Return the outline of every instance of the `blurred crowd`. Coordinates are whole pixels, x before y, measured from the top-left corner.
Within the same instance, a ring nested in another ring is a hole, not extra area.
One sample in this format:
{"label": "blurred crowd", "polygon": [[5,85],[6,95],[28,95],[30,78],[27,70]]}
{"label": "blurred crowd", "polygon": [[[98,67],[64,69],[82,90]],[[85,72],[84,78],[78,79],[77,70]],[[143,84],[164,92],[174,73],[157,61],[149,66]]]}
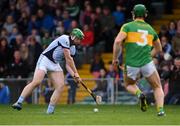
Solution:
{"label": "blurred crowd", "polygon": [[11,77],[20,78],[27,77],[34,69],[37,60],[41,52],[50,44],[52,40],[59,36],[63,34],[69,34],[74,27],[79,27],[84,31],[85,37],[78,49],[88,57],[84,56],[86,60],[93,58],[93,52],[111,52],[114,38],[117,34],[122,24],[132,17],[130,11],[136,3],[142,3],[146,5],[149,10],[150,6],[150,0],[118,0],[114,1],[108,0],[95,0],[97,1],[89,0],[1,0],[0,3],[0,66],[0,77]]}
{"label": "blurred crowd", "polygon": [[164,86],[164,89],[166,96],[165,102],[170,104],[178,102],[179,104],[180,102],[180,94],[179,96],[180,92],[180,20],[176,20],[178,21],[170,21],[168,25],[162,25],[160,30],[159,35],[161,42],[163,50],[163,52],[154,59],[158,70],[160,74],[161,79]]}
{"label": "blurred crowd", "polygon": [[41,52],[50,44],[52,40],[59,36],[63,34],[69,34],[73,28],[78,27],[82,28],[85,35],[85,39],[82,42],[80,49],[87,53],[89,49],[92,53],[91,47],[94,47],[98,43],[108,50],[113,50],[108,46],[113,44],[113,37],[115,33],[115,26],[120,27],[125,20],[125,15],[123,9],[124,9],[123,5],[117,2],[113,2],[106,0],[98,0],[96,1],[84,0],[23,0],[2,0],[0,3],[0,44],[0,77],[8,77],[23,78],[28,76],[34,69],[37,60]]}

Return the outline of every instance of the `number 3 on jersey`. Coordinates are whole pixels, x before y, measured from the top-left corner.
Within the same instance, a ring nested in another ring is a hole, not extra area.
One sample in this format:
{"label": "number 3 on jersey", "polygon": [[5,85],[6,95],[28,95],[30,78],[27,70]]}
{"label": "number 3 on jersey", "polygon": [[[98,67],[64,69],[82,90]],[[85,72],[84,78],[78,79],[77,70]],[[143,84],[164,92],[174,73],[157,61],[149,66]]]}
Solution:
{"label": "number 3 on jersey", "polygon": [[147,45],[148,41],[147,37],[148,33],[148,31],[146,30],[141,30],[139,28],[137,32],[141,34],[141,37],[139,41],[137,42],[136,42],[139,46],[143,46]]}

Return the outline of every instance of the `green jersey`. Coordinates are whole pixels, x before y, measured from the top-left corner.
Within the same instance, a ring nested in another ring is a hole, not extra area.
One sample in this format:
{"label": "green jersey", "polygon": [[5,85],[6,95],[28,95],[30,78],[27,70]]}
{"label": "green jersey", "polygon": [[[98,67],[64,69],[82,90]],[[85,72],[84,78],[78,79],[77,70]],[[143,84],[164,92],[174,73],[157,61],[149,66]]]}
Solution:
{"label": "green jersey", "polygon": [[139,67],[143,66],[152,61],[151,52],[153,44],[153,41],[155,41],[159,39],[157,34],[151,26],[147,23],[142,20],[137,20],[130,22],[123,25],[120,32],[122,32],[126,34],[127,36],[123,44],[123,59],[124,64],[130,66],[135,67]]}

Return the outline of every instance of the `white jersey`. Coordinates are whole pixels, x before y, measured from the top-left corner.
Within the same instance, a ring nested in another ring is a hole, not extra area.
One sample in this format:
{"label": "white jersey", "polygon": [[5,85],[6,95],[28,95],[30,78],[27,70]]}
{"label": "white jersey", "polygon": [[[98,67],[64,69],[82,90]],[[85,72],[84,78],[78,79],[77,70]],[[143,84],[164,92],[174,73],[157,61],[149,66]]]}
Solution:
{"label": "white jersey", "polygon": [[67,35],[63,35],[59,37],[52,42],[51,43],[42,53],[44,55],[50,60],[55,63],[59,63],[61,61],[65,60],[64,56],[63,49],[64,48],[70,49],[70,52],[71,56],[74,56],[76,51],[75,45],[72,45],[70,38],[71,37]]}

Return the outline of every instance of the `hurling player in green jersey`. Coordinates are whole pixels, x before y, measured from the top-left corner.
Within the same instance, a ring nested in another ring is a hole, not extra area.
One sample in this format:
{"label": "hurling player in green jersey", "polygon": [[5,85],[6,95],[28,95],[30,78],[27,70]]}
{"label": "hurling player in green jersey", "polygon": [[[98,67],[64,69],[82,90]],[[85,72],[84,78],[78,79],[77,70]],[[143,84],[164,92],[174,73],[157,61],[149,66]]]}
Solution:
{"label": "hurling player in green jersey", "polygon": [[120,53],[124,54],[123,55],[124,75],[124,80],[126,89],[131,93],[137,95],[140,100],[140,106],[142,111],[146,111],[147,109],[147,103],[145,94],[140,90],[136,84],[138,77],[139,74],[142,74],[148,81],[152,87],[154,91],[154,96],[156,101],[158,116],[165,116],[164,107],[163,109],[164,103],[164,95],[161,84],[159,75],[156,69],[152,59],[155,55],[162,51],[162,48],[157,34],[151,26],[143,20],[147,17],[147,10],[145,6],[141,4],[136,4],[138,5],[135,5],[132,12],[133,20],[132,22],[127,23],[122,26],[120,31],[115,40],[113,48],[113,63],[114,65],[118,65],[118,58]]}

